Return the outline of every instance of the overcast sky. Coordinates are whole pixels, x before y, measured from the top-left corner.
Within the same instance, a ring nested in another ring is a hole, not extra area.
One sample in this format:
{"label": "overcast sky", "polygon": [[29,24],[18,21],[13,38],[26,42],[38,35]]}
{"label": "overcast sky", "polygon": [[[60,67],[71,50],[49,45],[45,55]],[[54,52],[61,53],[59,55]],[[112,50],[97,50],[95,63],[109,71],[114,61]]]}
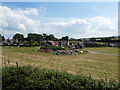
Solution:
{"label": "overcast sky", "polygon": [[35,2],[37,3],[29,2],[4,2],[0,7],[0,11],[2,11],[0,15],[0,18],[2,15],[2,20],[0,20],[0,30],[2,30],[2,35],[3,35],[7,38],[12,38],[15,33],[21,33],[25,35],[23,36],[27,36],[28,33],[38,33],[42,34],[43,33],[52,34],[56,35],[54,36],[60,38],[63,36],[67,36],[66,35],[72,38],[77,38],[96,37],[101,37],[118,35],[118,3],[116,2],[90,2]]}

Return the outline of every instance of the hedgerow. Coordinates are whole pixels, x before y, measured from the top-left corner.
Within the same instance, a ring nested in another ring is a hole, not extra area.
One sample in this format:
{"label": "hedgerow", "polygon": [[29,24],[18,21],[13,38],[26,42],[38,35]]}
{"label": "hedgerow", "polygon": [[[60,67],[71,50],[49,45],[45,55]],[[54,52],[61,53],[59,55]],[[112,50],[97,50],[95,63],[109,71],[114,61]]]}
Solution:
{"label": "hedgerow", "polygon": [[9,67],[4,67],[2,71],[2,74],[3,90],[15,89],[16,90],[24,90],[28,89],[33,90],[39,89],[40,90],[84,90],[88,89],[93,90],[117,90],[118,88],[118,83],[114,82],[116,81],[105,82],[107,81],[100,79],[102,80],[95,80],[91,78],[91,76],[76,75],[70,74],[64,71],[52,70],[41,69],[37,67],[29,66],[21,66],[17,67],[15,66],[11,66]]}
{"label": "hedgerow", "polygon": [[58,50],[64,50],[64,48],[56,46],[43,46],[45,47],[41,47],[41,49],[51,49],[55,51]]}

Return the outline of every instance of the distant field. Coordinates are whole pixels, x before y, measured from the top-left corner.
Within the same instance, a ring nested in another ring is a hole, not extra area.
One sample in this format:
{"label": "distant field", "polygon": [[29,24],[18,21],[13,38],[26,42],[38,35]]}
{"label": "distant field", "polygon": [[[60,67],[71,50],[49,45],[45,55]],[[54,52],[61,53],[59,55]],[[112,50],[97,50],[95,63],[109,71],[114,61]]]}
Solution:
{"label": "distant field", "polygon": [[[42,68],[64,70],[70,73],[75,74],[80,74],[87,75],[91,74],[93,78],[98,79],[103,78],[101,79],[105,79],[105,77],[107,77],[109,81],[109,79],[113,79],[117,81],[118,80],[117,75],[118,77],[118,57],[113,55],[105,55],[101,54],[89,53],[77,55],[54,55],[47,53],[38,53],[39,47],[2,47],[2,60],[3,66],[9,65],[8,62],[9,59],[10,61],[10,65],[16,65],[16,60],[19,64],[20,65],[28,65],[28,64],[41,67]],[[117,48],[113,48],[109,47],[111,48],[84,48],[87,50],[99,52],[114,53],[116,54],[117,52]]]}
{"label": "distant field", "polygon": [[96,42],[94,43],[101,44],[107,44],[109,43],[100,42]]}
{"label": "distant field", "polygon": [[91,47],[93,48],[89,47],[91,48],[87,47],[89,48],[83,48],[86,50],[96,52],[106,53],[113,54],[118,54],[118,48],[114,47]]}

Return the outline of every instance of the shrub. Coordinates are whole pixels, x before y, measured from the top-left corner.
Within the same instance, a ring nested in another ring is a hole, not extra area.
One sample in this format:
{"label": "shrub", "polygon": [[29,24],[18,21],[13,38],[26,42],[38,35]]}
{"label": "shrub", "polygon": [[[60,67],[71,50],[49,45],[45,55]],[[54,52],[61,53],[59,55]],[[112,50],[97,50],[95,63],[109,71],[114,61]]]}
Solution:
{"label": "shrub", "polygon": [[55,46],[43,46],[45,47],[41,47],[41,49],[51,49],[55,51],[58,50],[64,50],[64,48]]}
{"label": "shrub", "polygon": [[24,90],[28,89],[34,90],[38,89],[43,90],[61,90],[84,90],[88,89],[99,90],[107,90],[105,89],[117,90],[118,84],[116,82],[110,81],[108,84],[106,81],[102,80],[95,80],[91,78],[91,76],[88,77],[80,75],[75,75],[69,74],[66,72],[61,72],[52,70],[40,69],[38,67],[26,66],[20,66],[18,67],[12,66],[10,67],[4,67],[2,71],[3,75],[2,73],[3,86],[3,90],[10,89]]}

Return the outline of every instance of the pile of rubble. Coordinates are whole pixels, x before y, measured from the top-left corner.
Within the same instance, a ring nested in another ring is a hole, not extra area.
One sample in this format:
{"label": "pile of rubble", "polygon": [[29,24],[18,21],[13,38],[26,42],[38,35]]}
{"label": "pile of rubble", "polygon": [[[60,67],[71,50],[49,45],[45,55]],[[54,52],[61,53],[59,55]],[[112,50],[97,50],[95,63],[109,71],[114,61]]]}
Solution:
{"label": "pile of rubble", "polygon": [[38,52],[42,52],[49,53],[53,53],[55,52],[51,49],[42,49],[38,50]]}
{"label": "pile of rubble", "polygon": [[85,51],[77,49],[74,49],[74,52],[77,52],[84,53]]}
{"label": "pile of rubble", "polygon": [[54,55],[77,55],[79,51],[81,54],[82,54],[87,51],[78,49],[70,50],[59,50],[55,51],[51,49],[41,49],[37,51],[39,52],[52,53]]}
{"label": "pile of rubble", "polygon": [[58,50],[53,53],[55,55],[77,55],[77,53],[76,53],[72,50]]}

